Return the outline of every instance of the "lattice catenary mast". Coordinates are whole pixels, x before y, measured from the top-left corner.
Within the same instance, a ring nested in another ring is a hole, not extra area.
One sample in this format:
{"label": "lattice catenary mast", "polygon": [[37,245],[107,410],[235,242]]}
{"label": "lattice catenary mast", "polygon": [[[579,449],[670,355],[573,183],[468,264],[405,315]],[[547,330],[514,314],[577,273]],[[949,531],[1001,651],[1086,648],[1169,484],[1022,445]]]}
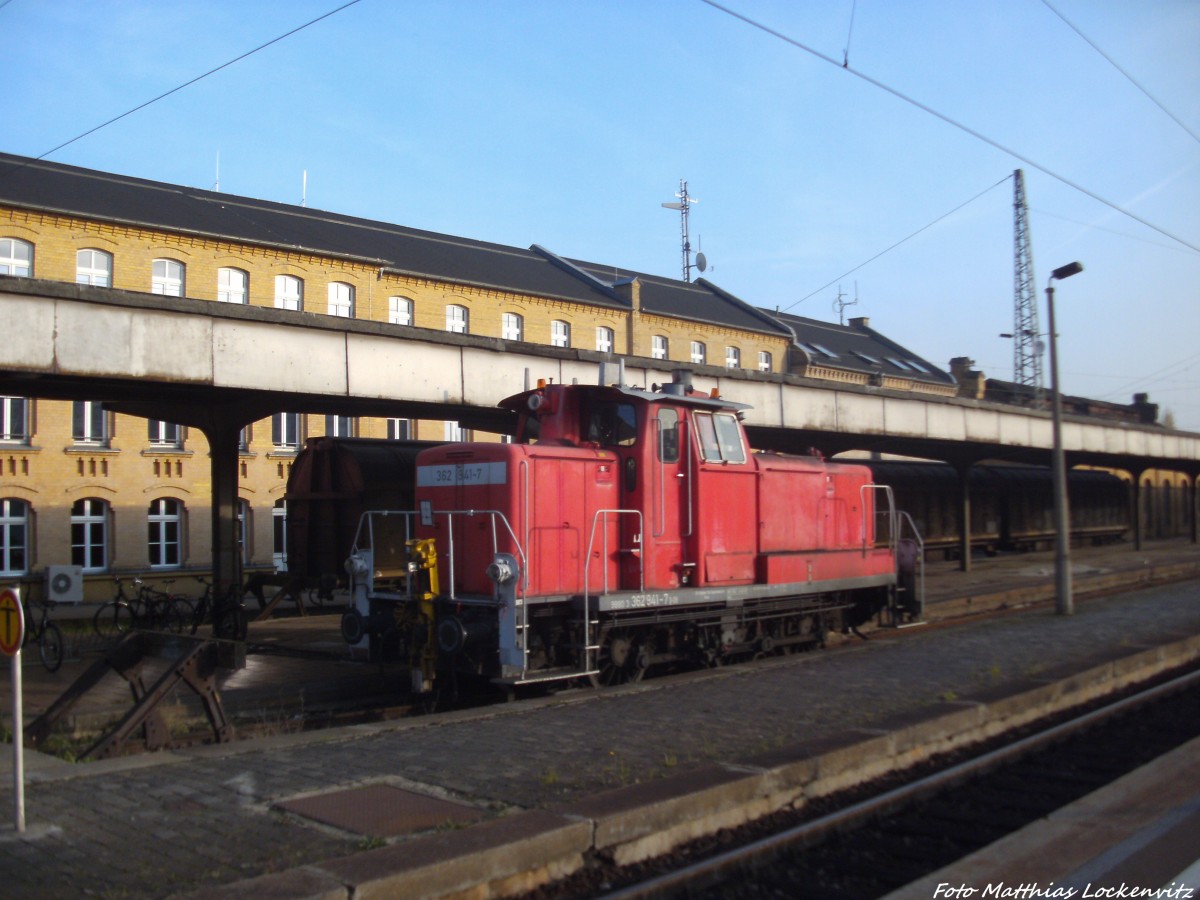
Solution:
{"label": "lattice catenary mast", "polygon": [[1039,405],[1043,398],[1042,353],[1043,345],[1038,325],[1037,303],[1023,174],[1023,170],[1019,169],[1014,171],[1014,328],[1012,337],[1014,349],[1014,372],[1013,379],[1016,384],[1032,388],[1034,402]]}

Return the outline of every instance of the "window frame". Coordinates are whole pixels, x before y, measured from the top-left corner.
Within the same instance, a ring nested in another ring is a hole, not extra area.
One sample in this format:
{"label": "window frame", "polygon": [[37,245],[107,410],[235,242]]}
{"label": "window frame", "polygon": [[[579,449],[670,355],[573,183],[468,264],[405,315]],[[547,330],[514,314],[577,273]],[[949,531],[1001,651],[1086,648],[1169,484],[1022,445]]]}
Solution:
{"label": "window frame", "polygon": [[389,324],[412,326],[414,322],[415,302],[410,298],[398,295],[388,297],[389,309]]}
{"label": "window frame", "polygon": [[181,500],[169,497],[161,497],[152,500],[147,510],[147,559],[151,570],[168,570],[182,568],[183,558],[185,506]]}
{"label": "window frame", "polygon": [[615,344],[615,329],[605,326],[596,326],[596,349],[598,352],[611,353]]}
{"label": "window frame", "polygon": [[[35,245],[31,242],[15,237],[0,238],[0,274],[8,275],[16,277],[32,277],[34,272],[35,252]],[[23,248],[28,252],[27,259],[20,256],[17,251]]]}
{"label": "window frame", "polygon": [[[217,290],[217,301],[240,305],[248,305],[250,276],[248,271],[234,267],[222,267],[218,269]],[[232,285],[232,280],[235,276],[239,278],[240,285]]]}
{"label": "window frame", "polygon": [[470,312],[468,308],[460,304],[447,304],[445,308],[446,322],[446,331],[450,333],[465,334],[470,334]]}
{"label": "window frame", "polygon": [[[182,297],[186,296],[186,265],[182,261],[167,257],[160,257],[152,260],[152,276],[151,293],[156,295]],[[162,263],[163,275],[156,272]]]}
{"label": "window frame", "polygon": [[[304,280],[298,276],[287,274],[275,275],[274,288],[274,308],[295,311],[303,311],[304,305],[303,301],[304,295]],[[293,286],[297,289],[294,294],[289,291]]]}
{"label": "window frame", "polygon": [[571,327],[570,323],[564,320],[553,320],[551,323],[551,346],[563,348],[570,348],[571,344]]}
{"label": "window frame", "polygon": [[15,497],[2,497],[0,501],[0,577],[18,577],[28,574],[30,565],[29,548],[31,529],[31,518],[32,507],[28,501]]}
{"label": "window frame", "polygon": [[502,313],[502,319],[501,336],[503,340],[520,342],[524,340],[523,336],[524,332],[524,317],[517,313]]}
{"label": "window frame", "polygon": [[[113,254],[107,251],[96,248],[82,248],[76,251],[76,283],[102,287],[112,287],[114,260]],[[89,254],[89,265],[84,265],[81,258],[85,254]],[[99,266],[95,264],[98,259],[104,262],[105,266]]]}
{"label": "window frame", "polygon": [[329,283],[327,293],[328,298],[327,309],[327,314],[334,317],[349,318],[355,318],[356,293],[354,285],[341,281],[334,281]]}
{"label": "window frame", "polygon": [[111,506],[107,501],[99,498],[87,497],[76,500],[71,509],[71,564],[80,566],[84,573],[105,572],[109,566]]}
{"label": "window frame", "polygon": [[669,358],[669,340],[665,335],[652,335],[651,343],[652,359],[665,360]]}
{"label": "window frame", "polygon": [[26,397],[10,396],[2,396],[0,400],[0,443],[9,444],[28,445],[31,438],[31,399]]}
{"label": "window frame", "polygon": [[112,438],[111,420],[100,401],[72,401],[72,440],[75,445],[93,447],[108,447]]}
{"label": "window frame", "polygon": [[694,340],[690,342],[690,361],[694,364],[702,365],[707,363],[707,348],[704,342]]}

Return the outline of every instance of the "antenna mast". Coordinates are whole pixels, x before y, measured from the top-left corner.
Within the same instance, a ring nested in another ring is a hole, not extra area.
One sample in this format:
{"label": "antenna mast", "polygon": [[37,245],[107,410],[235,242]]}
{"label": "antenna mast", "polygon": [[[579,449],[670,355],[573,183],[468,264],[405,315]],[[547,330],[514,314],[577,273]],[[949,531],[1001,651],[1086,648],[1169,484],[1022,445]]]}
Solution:
{"label": "antenna mast", "polygon": [[[689,195],[686,181],[681,179],[679,192],[674,195],[679,198],[678,202],[665,202],[660,205],[664,208],[679,210],[681,214],[682,250],[682,269],[684,282],[690,282],[690,271],[692,267],[688,223],[690,203],[698,203],[699,199]],[[702,252],[697,258],[695,266],[701,272],[705,271],[706,261]]]}
{"label": "antenna mast", "polygon": [[1023,170],[1017,169],[1014,173],[1014,328],[1013,335],[1014,357],[1014,382],[1018,385],[1032,387],[1034,394],[1034,403],[1038,406],[1042,405],[1043,397],[1042,353],[1044,347],[1038,326],[1037,303],[1023,174]]}

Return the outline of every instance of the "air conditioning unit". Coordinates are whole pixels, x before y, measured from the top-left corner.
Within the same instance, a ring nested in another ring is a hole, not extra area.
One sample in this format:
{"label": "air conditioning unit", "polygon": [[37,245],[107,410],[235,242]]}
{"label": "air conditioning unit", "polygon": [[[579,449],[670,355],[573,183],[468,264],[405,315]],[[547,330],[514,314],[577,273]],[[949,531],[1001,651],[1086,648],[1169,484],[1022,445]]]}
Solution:
{"label": "air conditioning unit", "polygon": [[53,565],[46,568],[46,597],[58,603],[79,604],[83,599],[83,580],[82,567],[70,565]]}

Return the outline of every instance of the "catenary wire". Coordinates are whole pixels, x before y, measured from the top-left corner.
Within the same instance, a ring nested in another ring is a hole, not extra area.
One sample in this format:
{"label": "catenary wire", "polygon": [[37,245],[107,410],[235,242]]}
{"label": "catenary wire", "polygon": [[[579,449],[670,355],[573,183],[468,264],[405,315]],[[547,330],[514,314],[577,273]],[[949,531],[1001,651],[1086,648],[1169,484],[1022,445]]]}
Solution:
{"label": "catenary wire", "polygon": [[[298,26],[222,64],[120,114],[58,145],[34,158],[40,160],[88,136],[162,100],[293,35],[362,1],[350,0],[349,1]],[[22,167],[17,167],[9,171],[10,174]]]}
{"label": "catenary wire", "polygon": [[1009,175],[930,222],[829,282],[789,305],[776,311],[784,312],[798,305],[836,283],[841,279],[855,272],[883,256],[974,202],[1010,179],[1013,175]]}
{"label": "catenary wire", "polygon": [[1088,37],[1047,0],[1043,0],[1044,4],[1083,40],[1129,81],[1135,87],[1195,140],[1200,143],[1200,136],[1193,131],[1173,113],[1169,110],[1130,74]]}
{"label": "catenary wire", "polygon": [[712,0],[700,0],[705,4],[768,34],[838,68],[847,71],[860,79],[929,114],[1031,167],[1102,204],[1183,245],[1200,254],[1200,246],[1191,243],[1142,218],[1097,194],[956,120],[860,71],[851,68],[820,52],[761,23]]}

